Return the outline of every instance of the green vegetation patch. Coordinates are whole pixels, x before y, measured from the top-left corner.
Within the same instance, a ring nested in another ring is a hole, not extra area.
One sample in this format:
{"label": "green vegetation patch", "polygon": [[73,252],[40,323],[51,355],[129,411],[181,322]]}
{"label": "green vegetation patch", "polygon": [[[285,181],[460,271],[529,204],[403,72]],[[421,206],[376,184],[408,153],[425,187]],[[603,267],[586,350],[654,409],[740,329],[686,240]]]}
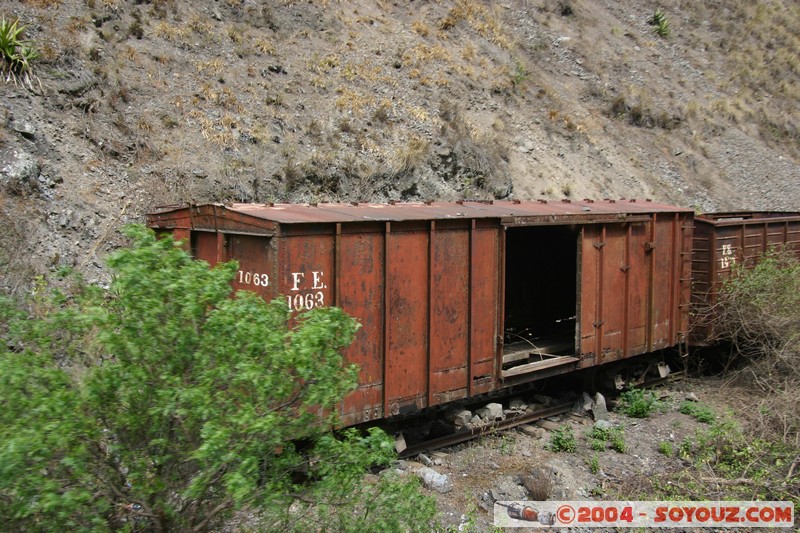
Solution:
{"label": "green vegetation patch", "polygon": [[577,451],[577,441],[571,426],[565,426],[556,430],[552,431],[549,447],[550,450],[556,452],[567,452],[572,453]]}
{"label": "green vegetation patch", "polygon": [[624,392],[620,395],[619,408],[625,415],[634,418],[646,418],[648,417],[663,406],[663,402],[659,401],[656,396],[652,392],[639,389],[631,389]]}
{"label": "green vegetation patch", "polygon": [[715,413],[711,408],[705,405],[687,400],[682,403],[679,408],[679,412],[691,416],[700,422],[710,424],[715,421]]}
{"label": "green vegetation patch", "polygon": [[25,39],[24,34],[26,27],[21,25],[18,19],[11,21],[3,17],[0,21],[0,56],[2,60],[2,74],[5,81],[20,82],[32,89],[33,82],[31,62],[41,56],[32,42]]}
{"label": "green vegetation patch", "polygon": [[431,499],[418,493],[418,480],[384,475],[366,484],[365,475],[371,466],[386,467],[395,457],[393,440],[380,430],[331,432],[337,422],[335,405],[357,385],[358,368],[345,362],[341,352],[352,341],[359,324],[338,308],[321,308],[293,315],[281,299],[269,303],[250,291],[232,294],[231,282],[239,267],[234,261],[214,266],[192,259],[181,244],[137,225],[126,230],[133,246],[114,253],[107,262],[115,275],[109,291],[74,278],[61,279],[59,291],[41,279],[25,306],[0,297],[0,392],[0,513],[5,531],[182,531],[211,529],[235,510],[246,506],[259,517],[259,528],[271,531],[369,531],[430,530],[435,510]]}

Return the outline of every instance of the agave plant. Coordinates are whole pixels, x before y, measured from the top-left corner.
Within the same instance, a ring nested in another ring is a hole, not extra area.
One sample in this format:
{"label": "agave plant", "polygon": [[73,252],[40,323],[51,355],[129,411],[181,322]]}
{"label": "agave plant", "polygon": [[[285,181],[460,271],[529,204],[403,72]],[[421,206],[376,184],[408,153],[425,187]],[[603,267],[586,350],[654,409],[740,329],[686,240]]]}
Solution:
{"label": "agave plant", "polygon": [[23,35],[26,27],[19,24],[19,20],[9,21],[4,16],[0,22],[0,56],[2,60],[1,70],[6,82],[21,83],[33,90],[33,78],[32,73],[31,62],[39,57],[39,53],[30,42],[24,40]]}
{"label": "agave plant", "polygon": [[654,26],[654,32],[661,37],[664,38],[668,37],[670,33],[670,23],[664,12],[660,10],[656,10],[653,15],[649,22],[650,24]]}
{"label": "agave plant", "polygon": [[36,59],[40,56],[39,52],[29,43],[26,43],[18,47],[15,60],[19,66],[20,72],[23,73],[30,71],[30,62]]}

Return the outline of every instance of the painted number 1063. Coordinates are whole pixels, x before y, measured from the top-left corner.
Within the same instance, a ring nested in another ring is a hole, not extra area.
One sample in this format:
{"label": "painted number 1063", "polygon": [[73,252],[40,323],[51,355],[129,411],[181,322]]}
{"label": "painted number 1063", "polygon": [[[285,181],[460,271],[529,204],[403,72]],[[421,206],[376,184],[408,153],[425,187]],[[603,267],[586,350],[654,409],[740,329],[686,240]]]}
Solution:
{"label": "painted number 1063", "polygon": [[265,287],[269,286],[269,278],[268,274],[248,271],[238,270],[238,284],[260,286]]}
{"label": "painted number 1063", "polygon": [[288,304],[291,311],[309,310],[318,307],[324,306],[324,295],[322,291],[318,291],[316,292],[311,292],[303,294],[287,295]]}

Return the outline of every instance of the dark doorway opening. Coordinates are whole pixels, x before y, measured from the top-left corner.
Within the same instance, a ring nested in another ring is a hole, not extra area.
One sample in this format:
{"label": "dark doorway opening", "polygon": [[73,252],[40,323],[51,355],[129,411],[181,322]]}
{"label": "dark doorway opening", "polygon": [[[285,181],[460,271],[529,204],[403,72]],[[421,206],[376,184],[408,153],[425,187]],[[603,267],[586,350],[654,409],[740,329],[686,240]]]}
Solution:
{"label": "dark doorway opening", "polygon": [[576,343],[577,278],[579,231],[575,226],[533,226],[509,228],[506,233],[504,348],[504,367],[531,362],[531,356],[574,354]]}

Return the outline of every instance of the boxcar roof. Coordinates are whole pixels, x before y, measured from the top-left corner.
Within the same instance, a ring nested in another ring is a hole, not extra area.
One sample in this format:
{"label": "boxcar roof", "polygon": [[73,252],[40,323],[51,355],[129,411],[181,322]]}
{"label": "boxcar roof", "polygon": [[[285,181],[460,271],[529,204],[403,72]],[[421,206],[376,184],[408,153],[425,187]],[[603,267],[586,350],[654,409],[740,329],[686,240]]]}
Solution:
{"label": "boxcar roof", "polygon": [[734,225],[750,223],[780,222],[787,221],[796,221],[800,220],[800,212],[760,211],[742,211],[740,212],[728,212],[706,213],[700,214],[695,217],[697,221],[715,225]]}
{"label": "boxcar roof", "polygon": [[[371,221],[386,222],[417,220],[470,219],[493,218],[506,220],[516,218],[580,215],[584,218],[617,216],[621,218],[637,214],[688,212],[692,210],[646,200],[622,200],[545,201],[475,201],[408,203],[363,203],[341,204],[328,203],[310,204],[260,204],[238,203],[214,206],[214,211],[219,210],[282,224],[311,223],[338,223]],[[149,215],[149,221],[153,223],[160,219],[183,215],[191,216],[191,211],[206,210],[207,206],[180,207],[166,206]]]}

